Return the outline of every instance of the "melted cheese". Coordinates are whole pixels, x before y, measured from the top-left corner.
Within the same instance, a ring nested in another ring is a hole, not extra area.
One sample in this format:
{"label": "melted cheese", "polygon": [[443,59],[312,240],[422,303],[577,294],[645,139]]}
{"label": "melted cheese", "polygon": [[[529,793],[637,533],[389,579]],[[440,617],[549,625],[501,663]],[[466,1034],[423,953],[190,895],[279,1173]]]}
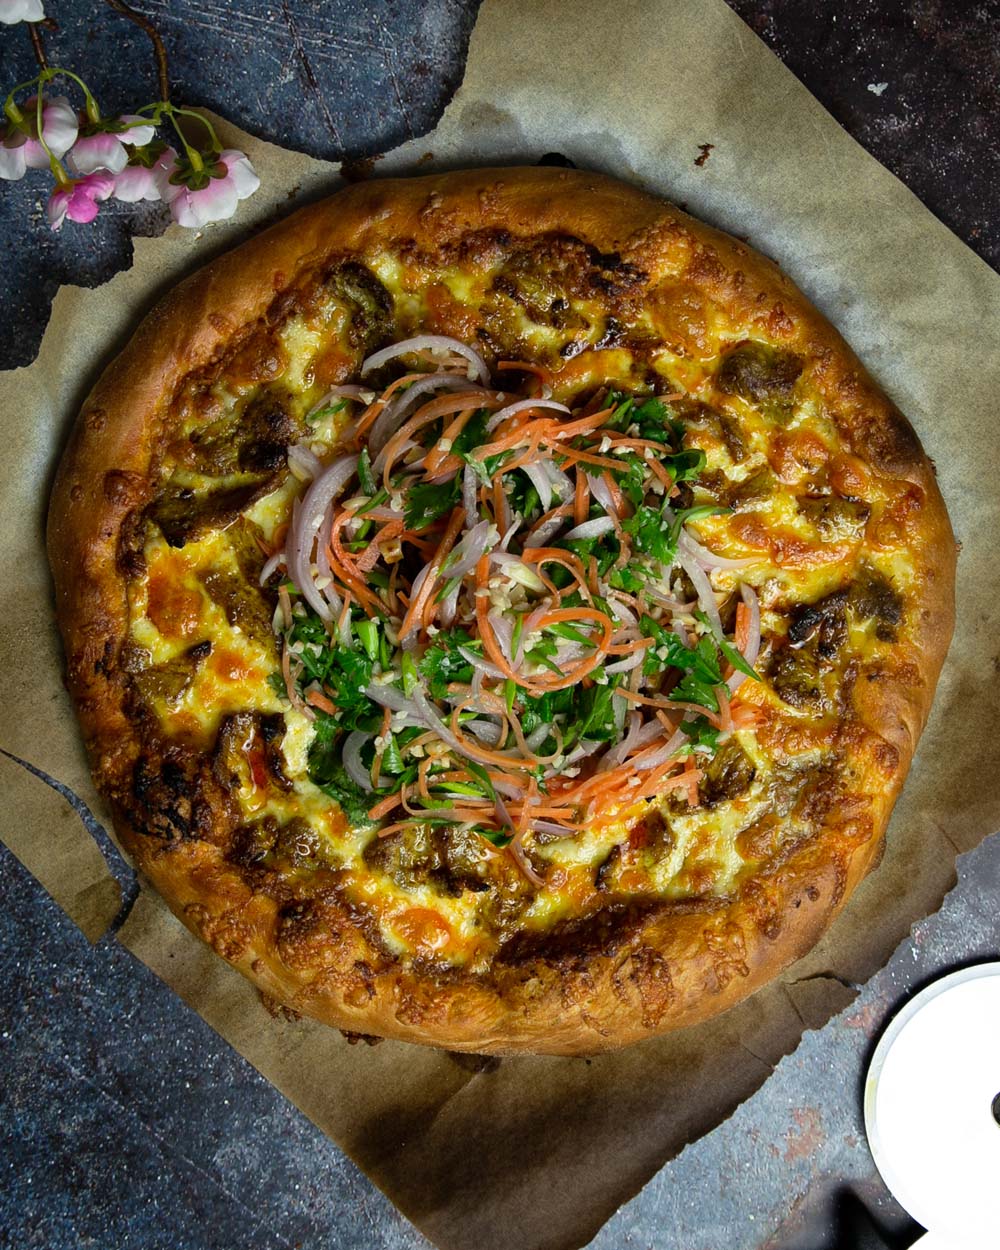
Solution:
{"label": "melted cheese", "polygon": [[[211,745],[226,714],[246,710],[283,714],[286,727],[281,747],[291,790],[283,794],[251,785],[236,797],[246,821],[303,819],[318,836],[328,861],[344,869],[349,895],[375,915],[385,945],[401,955],[426,955],[456,963],[488,957],[490,945],[482,917],[482,894],[468,890],[449,898],[425,882],[403,887],[366,865],[363,856],[376,833],[348,828],[336,803],[308,779],[313,722],[290,707],[271,682],[279,667],[276,649],[232,624],[206,591],[202,578],[209,569],[236,571],[236,558],[225,531],[172,550],[152,527],[145,549],[146,573],[131,588],[131,638],[152,666],[167,664],[204,638],[212,641],[212,654],[199,665],[183,694],[173,703],[157,706],[164,730]],[[669,810],[670,840],[650,862],[634,856],[624,868],[640,893],[670,899],[734,893],[757,863],[740,853],[739,836],[771,809],[768,795],[775,764],[751,732],[738,737],[755,768],[754,781],[746,792],[709,810]],[[774,490],[755,507],[698,522],[700,541],[723,554],[756,558],[741,574],[761,592],[764,637],[783,637],[789,604],[814,601],[843,586],[862,553],[861,535],[832,561],[789,559],[746,542],[748,516],[769,533],[787,535],[787,551],[824,549],[824,539],[797,504],[803,486],[775,478]],[[643,380],[630,350],[582,351],[601,342],[606,313],[592,301],[568,299],[569,330],[534,322],[525,307],[505,304],[506,328],[530,356],[559,361],[561,348],[572,339],[573,351],[553,387],[559,398],[611,380],[627,386]],[[665,804],[642,804],[574,838],[535,847],[538,857],[550,866],[551,884],[537,893],[519,923],[540,930],[595,904],[595,872],[643,816],[667,810]],[[714,305],[686,307],[679,296],[656,313],[640,312],[638,330],[665,339],[651,363],[669,389],[711,398],[711,379],[719,364],[719,346],[749,333]],[[754,405],[728,395],[714,400],[739,423],[746,455],[737,462],[711,434],[691,436],[706,449],[708,470],[736,487],[768,468],[776,437],[808,432],[831,458],[840,450],[837,428],[814,395],[801,388],[796,406],[779,432]],[[333,301],[287,320],[277,336],[287,362],[275,382],[294,416],[302,417],[321,403],[325,388],[315,380],[317,358],[340,342],[349,320],[343,307]],[[402,260],[385,250],[370,258],[370,267],[391,295],[398,326],[420,326],[427,312],[422,286]],[[302,484],[292,476],[253,505],[246,514],[270,543],[287,521]],[[489,270],[455,268],[437,276],[456,305],[476,311],[493,297]],[[266,385],[231,387],[223,377],[209,387],[210,420],[225,420]],[[310,437],[315,454],[327,458],[344,432],[347,410],[314,420]],[[915,575],[910,557],[900,550],[865,556],[905,592]],[[754,696],[774,714],[794,723],[800,714],[765,687]],[[863,656],[878,645],[870,626],[853,625],[848,646]],[[718,590],[738,585],[736,573],[719,572],[713,576]],[[156,589],[164,582],[176,589],[169,611]],[[802,768],[819,758],[807,743],[798,754]],[[875,483],[873,505],[876,512],[884,502]]]}

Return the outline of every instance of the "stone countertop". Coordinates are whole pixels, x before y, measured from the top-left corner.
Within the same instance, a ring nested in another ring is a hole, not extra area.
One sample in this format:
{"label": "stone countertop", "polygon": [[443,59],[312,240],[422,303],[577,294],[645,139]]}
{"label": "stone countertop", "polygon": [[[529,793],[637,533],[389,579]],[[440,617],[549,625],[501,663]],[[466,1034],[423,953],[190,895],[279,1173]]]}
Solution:
{"label": "stone countertop", "polygon": [[[404,1250],[428,1245],[352,1163],[152,974],[108,936],[92,947],[6,851],[0,848],[0,1220],[0,1246],[159,1250],[369,1247]],[[1000,837],[960,860],[960,880],[939,914],[924,921],[848,1008],[803,1043],[729,1120],[674,1159],[597,1235],[593,1247],[656,1247],[660,1250],[805,1250],[908,1246],[918,1232],[882,1186],[865,1143],[861,1111],[862,1076],[879,1030],[908,994],[945,970],[1000,954]],[[179,97],[226,112],[247,129],[329,159],[355,157],[430,129],[459,80],[476,0],[386,0],[361,6],[347,1],[224,4],[210,0],[145,0],[169,43]],[[848,129],[987,261],[1000,264],[1000,129],[998,0],[846,0],[831,6],[804,0],[730,0],[733,6]],[[0,365],[26,364],[32,357],[61,282],[98,283],[130,261],[130,235],[163,229],[162,209],[103,211],[96,230],[51,236],[41,223],[37,189],[26,182],[0,190],[1,283],[7,316]],[[92,85],[109,108],[133,104],[124,88],[151,77],[145,38],[98,5],[48,0],[62,28],[49,38],[66,64],[89,67]],[[32,73],[24,33],[5,27],[0,35],[1,78],[12,83]],[[349,106],[331,113],[325,91]]]}

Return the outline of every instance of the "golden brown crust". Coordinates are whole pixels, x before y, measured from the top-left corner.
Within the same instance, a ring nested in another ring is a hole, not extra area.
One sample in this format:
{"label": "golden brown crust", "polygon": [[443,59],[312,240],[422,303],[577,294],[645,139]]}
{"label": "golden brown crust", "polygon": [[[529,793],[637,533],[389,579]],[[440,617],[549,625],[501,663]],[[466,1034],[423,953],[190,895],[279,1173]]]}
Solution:
{"label": "golden brown crust", "polygon": [[[952,630],[955,543],[931,467],[908,423],[882,394],[838,334],[772,264],[742,244],[652,197],[597,174],[526,167],[357,184],[293,216],[186,280],[147,317],[124,352],[106,370],[83,408],[59,471],[51,501],[48,540],[68,675],[98,783],[111,802],[118,834],[141,868],[184,922],[272,997],[343,1029],[471,1051],[589,1053],[704,1020],[747,996],[812,946],[880,853],[883,832],[927,715]],[[850,674],[843,732],[853,735],[854,750],[878,778],[876,806],[863,818],[834,799],[813,815],[817,835],[798,845],[732,900],[597,915],[590,923],[496,964],[489,978],[399,964],[370,940],[331,890],[289,912],[250,888],[210,842],[158,843],[131,827],[121,799],[138,752],[116,656],[128,632],[126,585],[117,561],[122,525],[150,490],[150,468],[171,394],[185,376],[214,359],[302,273],[331,254],[353,254],[382,237],[408,238],[428,250],[488,227],[520,234],[566,233],[654,273],[682,268],[687,287],[732,310],[814,364],[814,380],[858,457],[921,491],[911,654],[904,662]]]}

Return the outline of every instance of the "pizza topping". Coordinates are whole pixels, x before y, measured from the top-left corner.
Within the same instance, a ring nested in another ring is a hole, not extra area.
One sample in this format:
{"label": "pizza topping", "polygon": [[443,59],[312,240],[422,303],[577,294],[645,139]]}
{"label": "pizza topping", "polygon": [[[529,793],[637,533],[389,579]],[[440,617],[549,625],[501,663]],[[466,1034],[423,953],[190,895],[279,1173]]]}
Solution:
{"label": "pizza topping", "polygon": [[[442,335],[422,335],[376,352],[361,367],[366,376],[401,358],[437,367],[403,374],[376,396],[343,387],[334,399],[363,406],[327,465],[293,451],[288,462],[296,477],[312,480],[294,510],[285,545],[266,565],[269,572],[284,563],[290,580],[282,589],[283,682],[294,702],[316,716],[309,775],[344,808],[354,828],[382,822],[381,838],[408,837],[415,827],[470,834],[509,851],[532,885],[544,880],[524,849],[529,832],[567,838],[629,807],[674,789],[696,804],[700,771],[684,764],[691,753],[710,755],[756,715],[730,699],[753,671],[760,644],[760,609],[753,588],[743,582],[727,637],[710,573],[732,581],[757,558],[721,556],[697,540],[687,527],[719,508],[677,506],[680,485],[699,478],[705,453],[684,446],[684,426],[664,399],[602,389],[575,408],[538,395],[496,390],[480,353]],[[517,366],[536,390],[534,369]]]}
{"label": "pizza topping", "polygon": [[787,400],[791,397],[795,383],[802,371],[803,362],[797,355],[754,340],[744,340],[731,349],[724,357],[716,379],[719,389],[728,394],[737,395],[753,403]]}

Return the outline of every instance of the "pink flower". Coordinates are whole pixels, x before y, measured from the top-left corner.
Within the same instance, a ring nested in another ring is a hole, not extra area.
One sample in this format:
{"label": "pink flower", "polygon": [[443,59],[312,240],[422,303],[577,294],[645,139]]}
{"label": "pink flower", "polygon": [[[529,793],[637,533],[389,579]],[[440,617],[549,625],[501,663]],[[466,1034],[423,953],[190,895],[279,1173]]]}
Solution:
{"label": "pink flower", "polygon": [[107,199],[114,189],[114,178],[111,174],[101,171],[59,187],[52,193],[47,206],[47,213],[52,231],[59,231],[66,218],[79,223],[88,223],[94,220],[99,212],[98,203]]}
{"label": "pink flower", "polygon": [[0,23],[7,24],[12,24],[22,21],[35,22],[42,21],[45,16],[41,0],[0,0]]}
{"label": "pink flower", "polygon": [[[8,121],[0,133],[0,179],[17,180],[23,177],[27,168],[48,168],[49,158],[37,136],[36,101],[34,97],[21,106],[23,120],[17,123]],[[65,96],[47,98],[43,105],[42,136],[53,156],[60,158],[68,151],[78,136],[78,116]]]}
{"label": "pink flower", "polygon": [[101,170],[117,173],[125,168],[129,155],[126,146],[142,146],[150,142],[155,132],[155,127],[136,115],[125,115],[118,119],[101,124],[103,128],[93,133],[81,135],[67,155],[67,164],[71,172],[77,175],[85,175]]}
{"label": "pink flower", "polygon": [[181,225],[190,228],[199,228],[212,222],[228,219],[235,213],[239,201],[251,196],[259,187],[260,181],[247,157],[237,150],[225,150],[214,159],[207,157],[203,170],[194,170],[187,159],[181,159],[172,148],[167,148],[154,170],[161,198],[169,205],[173,217]]}
{"label": "pink flower", "polygon": [[132,203],[142,200],[156,201],[161,198],[160,191],[157,185],[157,176],[153,168],[142,165],[129,164],[114,176],[114,195],[117,200]]}

